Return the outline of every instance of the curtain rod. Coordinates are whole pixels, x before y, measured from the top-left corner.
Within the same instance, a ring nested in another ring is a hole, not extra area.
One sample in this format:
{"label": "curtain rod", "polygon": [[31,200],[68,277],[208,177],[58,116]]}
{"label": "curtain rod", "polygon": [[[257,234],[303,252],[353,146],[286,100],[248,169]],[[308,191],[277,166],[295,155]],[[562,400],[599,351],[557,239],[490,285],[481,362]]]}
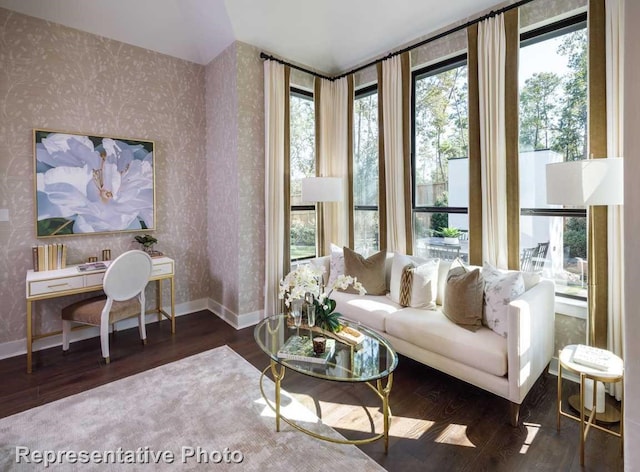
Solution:
{"label": "curtain rod", "polygon": [[416,48],[437,40],[471,26],[487,19],[532,2],[533,0],[521,0],[517,2],[494,11],[493,10],[486,14],[433,36],[394,52],[389,53],[384,57],[371,61],[370,62],[333,77],[329,77],[304,68],[267,54],[263,52],[260,53],[260,58],[264,59],[273,60],[279,63],[323,79],[334,81],[365,69],[390,58],[410,51]]}

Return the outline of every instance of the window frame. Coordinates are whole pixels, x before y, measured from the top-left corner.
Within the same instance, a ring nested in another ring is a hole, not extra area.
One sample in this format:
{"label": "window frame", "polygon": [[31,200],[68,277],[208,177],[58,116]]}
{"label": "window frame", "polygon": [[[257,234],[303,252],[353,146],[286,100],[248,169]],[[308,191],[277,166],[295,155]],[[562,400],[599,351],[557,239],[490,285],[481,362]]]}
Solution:
{"label": "window frame", "polygon": [[[312,92],[293,86],[289,86],[289,95],[294,96],[298,98],[310,100],[314,103],[314,95]],[[298,205],[289,204],[290,219],[293,213],[297,211],[312,211],[317,212],[316,204]],[[302,261],[309,260],[318,257],[317,230],[317,220],[316,223],[316,235],[315,254],[314,256],[310,256],[295,258],[291,258],[291,251],[289,248],[289,259],[291,263],[296,263]],[[291,238],[291,228],[289,228],[289,233],[288,237]],[[316,214],[316,220],[317,218],[317,213]]]}
{"label": "window frame", "polygon": [[[438,62],[412,71],[411,76],[411,157],[410,161],[411,169],[411,196],[412,214],[423,213],[468,214],[468,207],[452,207],[418,206],[416,203],[416,143],[415,135],[416,131],[416,82],[422,78],[435,75],[462,66],[468,66],[468,56],[466,52]],[[415,236],[412,230],[412,238]]]}
{"label": "window frame", "polygon": [[[519,49],[528,46],[554,38],[573,32],[588,28],[588,19],[587,12],[583,12],[525,32],[520,33]],[[571,218],[578,217],[587,217],[587,209],[571,208],[524,208],[520,207],[520,217],[525,216],[539,216]],[[567,299],[586,301],[587,297],[559,292],[555,292],[555,296]]]}

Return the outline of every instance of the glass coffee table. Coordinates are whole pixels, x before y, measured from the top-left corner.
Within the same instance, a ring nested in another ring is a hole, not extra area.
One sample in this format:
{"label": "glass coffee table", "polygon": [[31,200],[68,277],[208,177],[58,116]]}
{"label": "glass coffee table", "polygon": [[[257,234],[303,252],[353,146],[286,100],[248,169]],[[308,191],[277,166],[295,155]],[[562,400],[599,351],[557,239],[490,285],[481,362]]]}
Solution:
{"label": "glass coffee table", "polygon": [[[317,360],[297,360],[281,358],[278,353],[289,339],[295,336],[303,337],[318,336],[318,332],[303,326],[299,328],[289,325],[286,315],[276,315],[262,321],[254,328],[254,336],[258,345],[270,358],[270,365],[263,370],[260,380],[260,390],[265,401],[275,413],[276,421],[276,431],[280,430],[281,419],[294,428],[315,438],[342,444],[362,444],[384,439],[386,453],[388,449],[389,421],[390,417],[389,397],[393,381],[393,374],[398,362],[398,356],[387,340],[368,328],[341,320],[341,324],[355,329],[363,335],[362,340],[356,345],[336,340],[333,354],[324,362]],[[281,414],[281,384],[287,369],[312,377],[323,380],[352,383],[363,383],[376,393],[382,402],[383,430],[380,434],[374,432],[371,437],[356,440],[338,439],[323,436],[307,429]],[[263,385],[264,378],[270,370],[275,386],[275,397],[274,401],[267,398]]]}

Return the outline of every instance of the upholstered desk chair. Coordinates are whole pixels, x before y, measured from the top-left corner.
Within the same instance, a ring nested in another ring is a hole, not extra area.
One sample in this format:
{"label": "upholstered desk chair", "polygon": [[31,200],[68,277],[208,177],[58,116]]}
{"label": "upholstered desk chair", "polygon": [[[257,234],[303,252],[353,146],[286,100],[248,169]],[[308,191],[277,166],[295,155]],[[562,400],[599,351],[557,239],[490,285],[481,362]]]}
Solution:
{"label": "upholstered desk chair", "polygon": [[137,315],[141,340],[146,345],[145,312],[145,288],[148,282],[152,269],[152,261],[149,255],[139,250],[131,250],[121,255],[111,262],[105,273],[103,280],[103,289],[106,295],[80,301],[66,307],[62,311],[62,326],[63,348],[65,352],[69,349],[69,335],[72,323],[100,326],[102,355],[108,365],[110,361],[109,350],[109,325],[123,319]]}

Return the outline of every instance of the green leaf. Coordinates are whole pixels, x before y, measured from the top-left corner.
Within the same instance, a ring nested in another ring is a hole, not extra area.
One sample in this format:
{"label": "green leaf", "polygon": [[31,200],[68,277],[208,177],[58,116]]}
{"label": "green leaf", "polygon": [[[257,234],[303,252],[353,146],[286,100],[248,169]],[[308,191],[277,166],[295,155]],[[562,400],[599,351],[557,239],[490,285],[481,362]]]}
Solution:
{"label": "green leaf", "polygon": [[38,237],[60,235],[66,235],[73,234],[73,220],[62,218],[47,218],[49,219],[38,220],[37,225],[37,233]]}

